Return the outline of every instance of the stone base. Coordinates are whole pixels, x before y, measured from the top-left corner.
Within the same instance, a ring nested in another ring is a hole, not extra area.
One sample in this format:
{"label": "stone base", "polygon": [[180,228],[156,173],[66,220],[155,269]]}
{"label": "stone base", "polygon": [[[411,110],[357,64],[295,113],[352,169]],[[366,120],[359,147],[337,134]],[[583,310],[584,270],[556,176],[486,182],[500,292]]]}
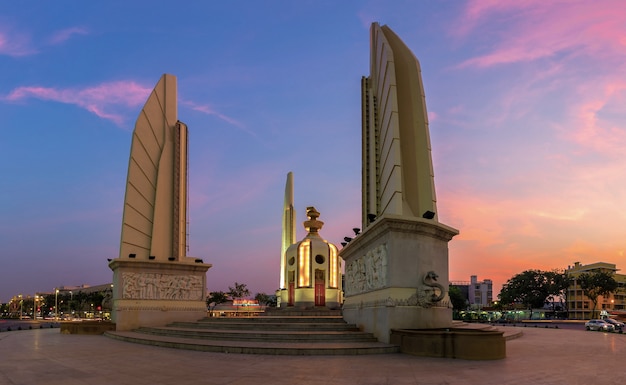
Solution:
{"label": "stone base", "polygon": [[452,308],[447,293],[449,281],[448,276],[448,243],[458,231],[435,221],[419,218],[384,215],[368,227],[341,250],[340,255],[345,260],[345,299],[343,307],[344,319],[348,322],[357,324],[362,330],[372,333],[382,342],[389,342],[391,329],[426,329],[447,328],[452,325]]}
{"label": "stone base", "polygon": [[81,322],[61,322],[60,327],[60,334],[96,335],[100,335],[107,331],[115,331],[115,324],[107,321],[83,321]]}
{"label": "stone base", "polygon": [[166,262],[125,260],[115,259],[108,265],[114,272],[113,302],[112,321],[116,324],[116,331],[132,330],[142,326],[162,326],[175,321],[196,321],[207,316],[207,306],[205,301],[206,285],[206,272],[211,266],[210,264],[196,263],[191,260]]}
{"label": "stone base", "polygon": [[142,326],[164,326],[174,321],[189,322],[195,322],[203,318],[207,317],[207,309],[205,301],[177,301],[141,300],[118,300],[114,302],[114,317],[117,331],[132,330]]}
{"label": "stone base", "polygon": [[445,329],[441,330],[392,330],[390,343],[400,346],[400,352],[420,356],[476,360],[493,360],[506,358],[506,342],[502,331],[490,331],[459,329]]}
{"label": "stone base", "polygon": [[344,320],[349,323],[355,323],[361,330],[372,333],[380,342],[390,343],[390,331],[393,329],[412,329],[416,328],[425,329],[446,328],[452,326],[452,309],[445,307],[436,307],[424,308],[417,306],[405,306],[383,301],[370,303],[364,302],[357,302],[355,297],[345,301],[342,312]]}

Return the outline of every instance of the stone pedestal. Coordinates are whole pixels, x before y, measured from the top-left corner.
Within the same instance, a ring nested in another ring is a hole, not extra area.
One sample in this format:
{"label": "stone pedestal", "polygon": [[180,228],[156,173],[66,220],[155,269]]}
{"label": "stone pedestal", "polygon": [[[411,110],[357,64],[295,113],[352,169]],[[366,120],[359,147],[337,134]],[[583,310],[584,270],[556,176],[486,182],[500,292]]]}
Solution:
{"label": "stone pedestal", "polygon": [[448,243],[459,231],[435,221],[421,218],[395,216],[386,214],[379,218],[341,250],[340,255],[345,260],[345,299],[343,309],[344,318],[347,322],[356,324],[365,331],[372,333],[382,342],[390,342],[390,329],[431,329],[452,327],[452,307],[447,294],[449,282],[448,273]]}
{"label": "stone pedestal", "polygon": [[141,326],[162,326],[174,321],[196,321],[207,316],[207,308],[205,300],[206,286],[206,273],[211,264],[196,263],[194,258],[186,258],[182,261],[163,262],[127,259],[115,259],[108,264],[113,271],[113,305],[112,320],[115,324],[117,331],[131,330]]}

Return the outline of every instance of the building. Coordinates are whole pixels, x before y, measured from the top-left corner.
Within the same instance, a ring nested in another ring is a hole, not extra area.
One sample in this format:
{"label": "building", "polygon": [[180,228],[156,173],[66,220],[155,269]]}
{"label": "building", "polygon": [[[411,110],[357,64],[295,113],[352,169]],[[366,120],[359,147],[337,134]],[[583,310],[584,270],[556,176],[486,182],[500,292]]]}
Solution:
{"label": "building", "polygon": [[575,262],[573,266],[568,266],[566,273],[572,280],[566,292],[566,299],[567,307],[570,319],[590,319],[595,316],[592,314],[594,306],[592,301],[584,295],[582,290],[579,285],[577,279],[582,273],[608,272],[613,274],[613,278],[617,281],[618,287],[615,293],[605,297],[599,295],[595,314],[596,318],[603,310],[608,314],[626,314],[626,275],[617,273],[618,270],[615,264],[600,262],[584,265],[579,262]]}
{"label": "building", "polygon": [[482,281],[478,281],[476,275],[469,277],[471,278],[470,285],[468,289],[468,294],[470,302],[470,305],[474,305],[480,307],[486,306],[490,306],[493,300],[493,283],[491,279],[485,279]]}
{"label": "building", "polygon": [[36,292],[33,296],[29,295],[19,295],[13,296],[9,303],[6,313],[2,316],[16,318],[46,318],[50,317],[87,318],[109,318],[112,305],[112,283],[92,286],[83,284],[79,286],[61,286],[56,288],[50,292]]}
{"label": "building", "polygon": [[237,298],[226,302],[215,305],[209,312],[209,317],[246,317],[259,316],[265,311],[266,305],[261,305],[257,300],[251,299],[243,299]]}
{"label": "building", "polygon": [[493,283],[491,279],[485,279],[479,282],[476,275],[472,275],[469,282],[465,281],[461,281],[451,282],[450,284],[458,288],[467,300],[470,308],[481,308],[492,305],[493,300]]}

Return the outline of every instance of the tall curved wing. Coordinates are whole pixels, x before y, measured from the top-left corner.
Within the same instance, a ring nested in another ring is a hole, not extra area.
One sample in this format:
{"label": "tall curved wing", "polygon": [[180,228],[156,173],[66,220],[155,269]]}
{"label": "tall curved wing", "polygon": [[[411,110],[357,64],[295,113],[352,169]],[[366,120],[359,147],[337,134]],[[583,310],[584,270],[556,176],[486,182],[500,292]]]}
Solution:
{"label": "tall curved wing", "polygon": [[371,213],[376,215],[389,214],[414,217],[422,217],[427,212],[431,212],[436,220],[436,201],[427,112],[419,62],[410,50],[390,28],[373,23],[371,30],[371,48],[370,77],[362,79],[363,130],[363,224],[368,225],[367,215]]}
{"label": "tall curved wing", "polygon": [[165,73],[161,78],[150,95],[137,119],[132,139],[124,204],[120,252],[120,258],[133,254],[142,259],[152,255],[162,260],[172,256],[173,244],[172,228],[177,227],[174,216],[175,174],[175,133],[174,129],[177,125],[176,78]]}

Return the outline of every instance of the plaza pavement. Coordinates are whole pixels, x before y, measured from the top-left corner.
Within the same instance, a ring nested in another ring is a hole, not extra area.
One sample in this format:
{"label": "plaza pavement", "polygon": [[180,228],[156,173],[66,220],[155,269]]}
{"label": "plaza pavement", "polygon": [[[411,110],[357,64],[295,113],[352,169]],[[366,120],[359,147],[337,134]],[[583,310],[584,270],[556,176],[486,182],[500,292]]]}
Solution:
{"label": "plaza pavement", "polygon": [[0,385],[77,385],[170,384],[174,385],[201,384],[257,385],[388,384],[392,385],[415,384],[423,385],[446,384],[597,384],[602,385],[626,383],[626,334],[612,334],[561,329],[523,328],[523,336],[507,342],[507,359],[493,361],[474,361],[419,357],[402,354],[352,356],[279,356],[212,353],[181,350],[135,344],[114,340],[103,336],[63,334],[57,328],[4,332],[0,333]]}

